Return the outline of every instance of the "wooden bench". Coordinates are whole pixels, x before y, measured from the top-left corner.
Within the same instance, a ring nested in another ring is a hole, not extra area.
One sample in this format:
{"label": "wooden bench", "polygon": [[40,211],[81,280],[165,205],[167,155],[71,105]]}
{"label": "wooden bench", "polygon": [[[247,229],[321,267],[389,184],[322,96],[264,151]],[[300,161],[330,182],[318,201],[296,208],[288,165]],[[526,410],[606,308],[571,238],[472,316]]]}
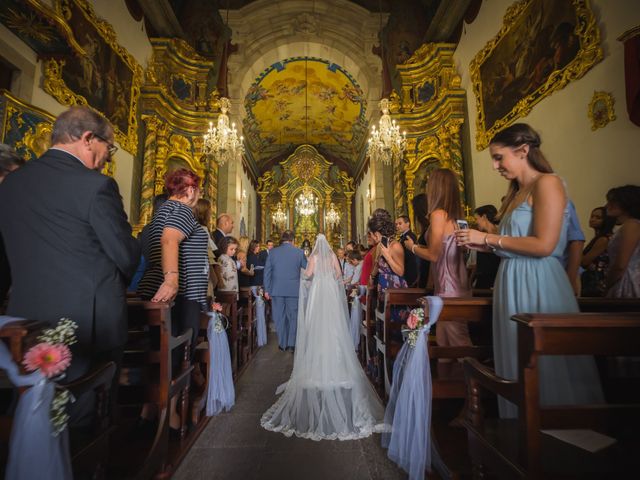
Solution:
{"label": "wooden bench", "polygon": [[[192,368],[189,361],[192,332],[188,329],[177,337],[172,336],[171,321],[171,307],[170,303],[144,301],[136,299],[128,299],[129,337],[123,359],[123,369],[130,373],[126,381],[122,381],[125,376],[121,377],[118,399],[121,410],[131,410],[137,417],[143,404],[148,403],[154,404],[158,411],[158,427],[154,435],[151,446],[142,457],[137,458],[134,477],[145,479],[157,474],[170,474],[174,464],[173,460],[183,452],[179,450],[169,452],[169,427],[170,403],[172,398],[179,395],[181,416],[180,440],[184,441],[186,437],[186,424],[188,408],[188,395]],[[178,366],[173,366],[172,351],[180,348],[182,360]],[[124,444],[125,451],[119,452],[125,460],[128,455]],[[133,378],[133,372],[139,372],[138,378]],[[115,452],[115,457],[120,456]]]}
{"label": "wooden bench", "polygon": [[251,359],[255,351],[256,339],[256,331],[254,322],[255,318],[255,301],[250,287],[241,287],[239,291],[239,304],[242,309],[242,314],[240,318],[241,332],[239,359],[240,363],[239,367],[241,371],[248,363]]}
{"label": "wooden bench", "polygon": [[[583,478],[591,475],[595,478],[621,478],[632,474],[639,466],[637,429],[640,424],[640,405],[622,405],[540,406],[538,358],[543,355],[640,355],[640,316],[636,313],[576,313],[570,314],[523,314],[514,316],[518,331],[518,363],[519,381],[510,381],[499,377],[490,369],[474,359],[466,359],[465,366],[470,405],[465,423],[476,478],[484,478],[486,466],[502,478]],[[591,454],[542,433],[541,429],[568,429],[591,429],[619,438],[617,443],[603,451]],[[504,397],[519,406],[519,420],[498,420],[485,418],[481,396],[484,390]]]}
{"label": "wooden bench", "polygon": [[[440,346],[430,338],[429,345],[429,356],[435,368],[432,368],[433,399],[466,398],[466,389],[462,365],[457,361],[467,357],[475,358],[483,361],[492,359],[492,310],[493,302],[491,297],[460,297],[458,298],[443,298],[443,308],[435,326],[436,330],[443,322],[458,322],[467,324],[472,342],[472,346]],[[437,368],[439,358],[453,361],[444,368]],[[425,319],[429,317],[428,304],[425,300],[420,300],[425,309]]]}
{"label": "wooden bench", "polygon": [[0,341],[5,341],[10,351],[12,357],[15,363],[20,366],[25,353],[30,347],[38,343],[37,338],[41,333],[43,329],[48,327],[48,323],[39,321],[25,319],[9,323],[0,329]]}
{"label": "wooden bench", "polygon": [[389,288],[384,293],[384,311],[375,310],[376,326],[375,340],[379,366],[377,384],[381,398],[386,400],[390,391],[392,379],[393,362],[402,346],[402,338],[401,329],[404,322],[392,322],[392,308],[397,307],[403,307],[410,309],[420,307],[419,299],[425,296],[425,290],[420,288],[405,288],[395,289]]}

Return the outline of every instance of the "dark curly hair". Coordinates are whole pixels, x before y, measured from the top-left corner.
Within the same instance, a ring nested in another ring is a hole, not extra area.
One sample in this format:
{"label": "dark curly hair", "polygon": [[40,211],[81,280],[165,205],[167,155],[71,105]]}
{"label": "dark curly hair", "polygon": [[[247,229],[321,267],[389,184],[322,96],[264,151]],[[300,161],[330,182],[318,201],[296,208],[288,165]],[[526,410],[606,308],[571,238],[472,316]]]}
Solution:
{"label": "dark curly hair", "polygon": [[624,186],[616,187],[609,190],[606,196],[607,201],[614,203],[622,209],[626,213],[633,218],[640,219],[640,186],[632,185],[626,185]]}
{"label": "dark curly hair", "polygon": [[368,222],[367,227],[370,232],[373,233],[379,232],[382,236],[391,237],[395,236],[395,225],[393,220],[389,212],[383,209],[376,209],[373,213]]}
{"label": "dark curly hair", "polygon": [[238,240],[235,238],[231,236],[227,236],[220,240],[219,244],[217,246],[220,253],[221,254],[226,254],[227,250],[230,245],[238,245]]}

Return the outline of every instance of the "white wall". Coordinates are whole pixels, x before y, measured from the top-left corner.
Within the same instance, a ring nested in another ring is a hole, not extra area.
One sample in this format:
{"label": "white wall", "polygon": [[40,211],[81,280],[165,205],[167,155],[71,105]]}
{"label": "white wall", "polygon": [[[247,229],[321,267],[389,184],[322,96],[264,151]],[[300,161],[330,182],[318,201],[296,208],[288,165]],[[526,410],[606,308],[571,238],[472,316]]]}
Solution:
{"label": "white wall", "polygon": [[[12,87],[13,93],[23,100],[56,116],[63,112],[67,107],[61,104],[42,89],[42,62],[38,60],[36,54],[24,43],[9,30],[0,24],[0,49],[5,57],[22,71]],[[91,3],[97,15],[112,25],[117,34],[116,39],[136,60],[145,69],[152,52],[151,45],[144,30],[144,22],[137,22],[131,17],[123,0],[93,0]],[[118,184],[126,212],[130,213],[134,157],[120,147],[115,157],[116,168],[114,177]]]}
{"label": "white wall", "polygon": [[[604,58],[580,79],[555,92],[534,106],[529,115],[518,120],[528,123],[539,132],[542,138],[542,149],[557,173],[566,179],[571,197],[576,205],[582,226],[588,239],[592,234],[588,229],[588,217],[591,209],[605,203],[605,194],[609,188],[627,183],[640,184],[640,128],[629,121],[626,109],[623,54],[623,44],[615,39],[622,33],[640,23],[640,10],[637,0],[590,0],[600,28]],[[467,90],[470,138],[473,145],[470,149],[476,206],[490,203],[497,204],[507,188],[506,182],[492,170],[488,149],[478,152],[475,147],[476,119],[476,104],[468,66],[477,53],[497,34],[503,23],[504,14],[512,0],[492,0],[484,2],[476,19],[471,25],[467,25],[454,57],[462,77],[462,87]],[[615,100],[615,112],[617,119],[602,129],[593,131],[586,111],[595,90],[611,92]]]}

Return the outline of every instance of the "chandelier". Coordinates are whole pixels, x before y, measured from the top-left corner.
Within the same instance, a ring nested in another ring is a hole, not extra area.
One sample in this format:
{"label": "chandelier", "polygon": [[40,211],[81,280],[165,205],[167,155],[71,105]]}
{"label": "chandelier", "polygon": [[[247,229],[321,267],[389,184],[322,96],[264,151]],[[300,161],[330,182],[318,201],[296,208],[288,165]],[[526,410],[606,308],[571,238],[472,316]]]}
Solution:
{"label": "chandelier", "polygon": [[220,113],[217,120],[217,125],[215,126],[210,122],[208,131],[203,137],[203,155],[211,157],[221,166],[228,161],[241,161],[244,152],[243,137],[238,137],[238,132],[234,123],[230,125],[229,117],[227,113],[230,107],[230,100],[225,97],[220,97]]}
{"label": "chandelier", "polygon": [[339,211],[335,207],[334,203],[332,202],[329,209],[325,215],[325,222],[327,226],[331,229],[336,228],[340,223],[341,218]]}
{"label": "chandelier", "polygon": [[298,213],[302,216],[310,216],[316,213],[318,206],[318,200],[313,193],[311,189],[307,184],[303,188],[302,192],[295,200],[295,208]]}
{"label": "chandelier", "polygon": [[286,224],[287,220],[287,215],[285,211],[281,202],[278,202],[276,210],[272,214],[272,219],[274,224],[279,228],[284,228]]}
{"label": "chandelier", "polygon": [[384,164],[388,165],[401,159],[407,146],[406,135],[406,131],[401,134],[399,128],[394,119],[392,122],[389,112],[389,99],[383,98],[379,103],[379,107],[382,112],[382,115],[379,121],[379,128],[372,126],[371,136],[368,141],[368,146],[367,153],[373,162],[380,161]]}

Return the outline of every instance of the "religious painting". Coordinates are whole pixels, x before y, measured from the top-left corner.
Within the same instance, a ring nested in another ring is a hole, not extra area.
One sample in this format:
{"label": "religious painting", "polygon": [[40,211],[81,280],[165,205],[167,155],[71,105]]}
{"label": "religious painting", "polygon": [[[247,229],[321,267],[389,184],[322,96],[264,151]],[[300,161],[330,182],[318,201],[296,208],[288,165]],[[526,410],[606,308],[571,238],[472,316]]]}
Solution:
{"label": "religious painting", "polygon": [[605,127],[607,124],[616,119],[614,111],[614,97],[609,93],[601,91],[599,92],[595,91],[589,106],[588,115],[592,123],[592,130]]}
{"label": "religious painting", "polygon": [[[46,152],[51,147],[51,134],[55,117],[46,111],[24,102],[5,91],[0,91],[0,142],[9,145],[14,148],[18,155],[28,161],[36,159]],[[113,177],[115,170],[115,162],[111,161],[106,163],[102,173]]]}
{"label": "religious painting", "polygon": [[510,6],[505,15],[503,26],[499,32],[476,56],[469,66],[477,105],[477,119],[476,146],[479,150],[485,148],[494,134],[510,124],[517,118],[527,115],[533,106],[554,91],[562,88],[572,81],[581,77],[594,65],[602,59],[603,55],[600,45],[600,35],[596,20],[587,0],[522,0]]}
{"label": "religious painting", "polygon": [[74,33],[75,39],[82,49],[63,59],[52,59],[45,62],[45,74],[44,89],[61,103],[67,105],[88,105],[104,115],[114,126],[116,139],[123,148],[133,154],[137,152],[137,122],[136,111],[143,75],[142,68],[128,52],[116,42],[116,36],[112,26],[98,18],[92,8],[86,0],[58,0],[58,7],[67,20]]}
{"label": "religious painting", "polygon": [[263,72],[249,89],[244,102],[247,115],[244,126],[244,132],[250,147],[257,158],[270,158],[284,146],[307,144],[321,145],[343,158],[351,158],[355,161],[366,134],[365,106],[366,100],[363,91],[352,76],[339,65],[322,59],[307,57],[295,57],[275,63]]}

